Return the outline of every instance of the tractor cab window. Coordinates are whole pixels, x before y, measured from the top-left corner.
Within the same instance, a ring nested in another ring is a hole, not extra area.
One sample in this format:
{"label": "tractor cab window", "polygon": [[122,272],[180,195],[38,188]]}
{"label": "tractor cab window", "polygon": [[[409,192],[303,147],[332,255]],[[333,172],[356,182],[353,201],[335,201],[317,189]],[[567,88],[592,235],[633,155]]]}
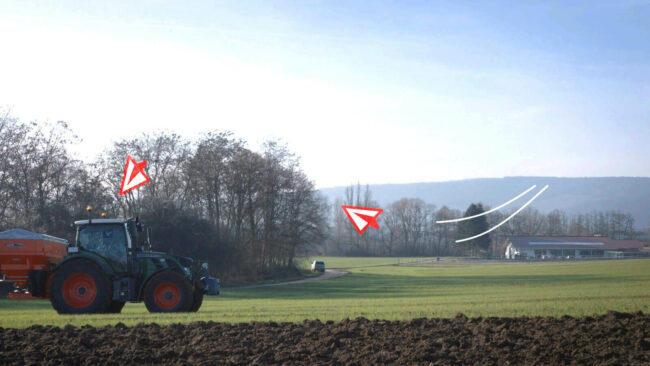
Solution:
{"label": "tractor cab window", "polygon": [[123,224],[109,225],[89,225],[79,228],[77,236],[77,245],[84,249],[95,253],[103,257],[107,260],[119,271],[125,271],[127,262],[127,243]]}

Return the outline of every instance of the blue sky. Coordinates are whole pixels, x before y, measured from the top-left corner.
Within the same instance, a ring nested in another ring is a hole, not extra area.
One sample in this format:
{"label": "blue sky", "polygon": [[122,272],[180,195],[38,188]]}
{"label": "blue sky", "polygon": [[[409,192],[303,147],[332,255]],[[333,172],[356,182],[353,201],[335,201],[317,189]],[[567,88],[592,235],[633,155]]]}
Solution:
{"label": "blue sky", "polygon": [[12,106],[14,114],[25,119],[66,120],[84,140],[74,153],[89,160],[113,141],[143,131],[170,130],[192,137],[211,129],[230,130],[256,148],[266,138],[282,138],[302,159],[303,168],[319,187],[356,183],[399,183],[516,175],[590,176],[650,176],[650,21],[649,1],[531,2],[406,2],[301,1],[283,2],[181,2],[163,1],[92,3],[77,1],[49,2],[5,1],[0,4],[0,35],[5,56],[0,59],[0,105]]}

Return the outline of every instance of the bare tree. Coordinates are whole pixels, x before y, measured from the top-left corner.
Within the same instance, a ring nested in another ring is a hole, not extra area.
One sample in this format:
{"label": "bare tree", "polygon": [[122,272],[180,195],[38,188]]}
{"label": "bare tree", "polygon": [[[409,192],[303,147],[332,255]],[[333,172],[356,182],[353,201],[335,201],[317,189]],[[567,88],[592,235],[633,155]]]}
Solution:
{"label": "bare tree", "polygon": [[556,209],[547,214],[546,218],[547,222],[545,234],[548,235],[561,235],[565,234],[568,230],[568,221],[566,215],[563,211]]}
{"label": "bare tree", "polygon": [[202,216],[207,215],[210,222],[214,225],[218,236],[221,228],[225,223],[222,219],[224,201],[225,197],[224,190],[228,164],[236,150],[242,147],[242,142],[234,140],[231,132],[212,132],[203,135],[197,144],[196,148],[185,167],[185,177],[187,186],[192,196],[192,206],[198,209],[198,213]]}
{"label": "bare tree", "polygon": [[21,123],[14,117],[12,117],[9,110],[0,110],[0,228],[5,228],[13,223],[15,218],[19,213],[14,194],[16,182],[18,178],[17,173],[19,173],[19,162],[23,148],[22,144],[26,137],[29,130],[28,126]]}

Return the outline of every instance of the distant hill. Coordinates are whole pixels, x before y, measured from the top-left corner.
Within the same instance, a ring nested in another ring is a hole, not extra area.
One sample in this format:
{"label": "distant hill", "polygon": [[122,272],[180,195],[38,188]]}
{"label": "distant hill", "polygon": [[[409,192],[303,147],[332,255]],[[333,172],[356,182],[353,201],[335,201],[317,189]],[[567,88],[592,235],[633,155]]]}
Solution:
{"label": "distant hill", "polygon": [[[506,177],[504,178],[486,178],[439,182],[400,184],[384,184],[370,185],[373,198],[383,207],[403,197],[419,198],[438,207],[445,205],[449,207],[464,210],[473,202],[480,202],[494,207],[509,200],[534,184],[538,187],[510,205],[506,209],[518,208],[547,183],[550,187],[529,206],[546,213],[556,209],[564,210],[568,214],[586,213],[597,210],[619,210],[633,215],[635,219],[635,227],[644,228],[650,224],[650,177],[606,177],[584,178],[532,177]],[[338,197],[344,198],[345,187],[322,188],[320,191],[332,202]]]}

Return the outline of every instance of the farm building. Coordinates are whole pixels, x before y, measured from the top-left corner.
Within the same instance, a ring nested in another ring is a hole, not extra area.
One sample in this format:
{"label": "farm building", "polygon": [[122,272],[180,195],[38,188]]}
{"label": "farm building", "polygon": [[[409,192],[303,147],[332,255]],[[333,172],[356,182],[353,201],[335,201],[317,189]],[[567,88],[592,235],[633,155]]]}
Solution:
{"label": "farm building", "polygon": [[642,242],[638,240],[618,240],[607,237],[597,236],[512,236],[507,239],[507,244],[505,254],[506,258],[513,259],[543,259],[566,258],[619,258],[635,256],[647,256]]}

